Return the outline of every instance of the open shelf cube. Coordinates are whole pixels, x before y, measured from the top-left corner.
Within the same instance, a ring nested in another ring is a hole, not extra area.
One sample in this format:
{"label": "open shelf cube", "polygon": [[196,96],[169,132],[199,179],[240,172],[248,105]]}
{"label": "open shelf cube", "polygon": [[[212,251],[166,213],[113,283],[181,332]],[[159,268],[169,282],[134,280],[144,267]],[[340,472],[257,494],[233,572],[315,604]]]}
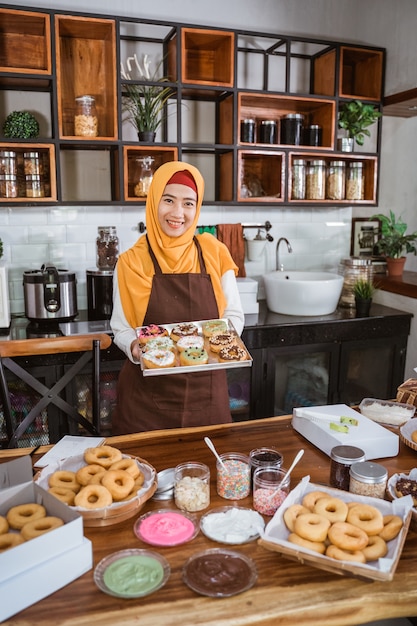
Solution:
{"label": "open shelf cube", "polygon": [[[56,167],[55,147],[53,144],[35,143],[19,143],[14,144],[10,143],[0,143],[0,151],[11,151],[16,154],[17,176],[17,184],[18,196],[14,198],[1,198],[1,202],[14,203],[31,202],[29,203],[48,202],[57,202]],[[39,172],[42,194],[38,196],[31,195],[26,189],[26,175],[37,175],[37,171],[25,168],[24,161],[24,153],[38,153]]]}
{"label": "open shelf cube", "polygon": [[255,151],[248,151],[240,150],[238,156],[237,201],[253,202],[284,201],[285,157],[283,153]]}
{"label": "open shelf cube", "polygon": [[74,137],[75,98],[81,95],[89,95],[95,97],[98,121],[98,136],[94,139],[117,139],[117,127],[116,43],[115,22],[111,20],[57,15],[55,19],[57,44],[57,67],[58,117],[60,137],[91,141],[91,137]]}
{"label": "open shelf cube", "polygon": [[152,170],[154,171],[163,164],[170,161],[174,161],[178,160],[178,152],[177,148],[161,147],[150,147],[146,148],[134,146],[123,146],[123,152],[124,170],[125,174],[124,179],[124,200],[133,202],[146,201],[146,195],[140,195],[136,188],[138,183],[141,170],[140,159],[149,156],[153,158]]}
{"label": "open shelf cube", "polygon": [[1,35],[0,56],[0,72],[9,72],[37,74],[43,75],[51,73],[51,45],[50,18],[49,14],[0,8],[0,31]]}

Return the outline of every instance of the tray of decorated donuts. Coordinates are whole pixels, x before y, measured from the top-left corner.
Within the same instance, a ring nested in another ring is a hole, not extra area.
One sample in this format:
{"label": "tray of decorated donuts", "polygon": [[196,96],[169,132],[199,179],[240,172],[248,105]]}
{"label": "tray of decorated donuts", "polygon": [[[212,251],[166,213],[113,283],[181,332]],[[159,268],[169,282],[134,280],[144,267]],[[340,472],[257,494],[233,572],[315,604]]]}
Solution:
{"label": "tray of decorated donuts", "polygon": [[86,449],[83,454],[70,457],[46,466],[35,478],[35,482],[41,487],[81,514],[85,526],[109,526],[130,518],[136,514],[153,495],[157,487],[157,472],[146,460],[126,455],[109,444]]}
{"label": "tray of decorated donuts", "polygon": [[328,571],[342,575],[349,575],[367,579],[386,581],[392,580],[399,561],[410,523],[413,503],[411,498],[396,499],[392,502],[378,498],[359,495],[344,491],[310,483],[307,475],[290,493],[262,532],[258,542],[267,549],[278,552],[288,558]]}
{"label": "tray of decorated donuts", "polygon": [[154,324],[138,327],[136,331],[142,352],[140,358],[142,371],[144,376],[185,373],[192,373],[196,371],[219,369],[227,369],[252,365],[252,358],[229,319],[215,319],[159,325]]}

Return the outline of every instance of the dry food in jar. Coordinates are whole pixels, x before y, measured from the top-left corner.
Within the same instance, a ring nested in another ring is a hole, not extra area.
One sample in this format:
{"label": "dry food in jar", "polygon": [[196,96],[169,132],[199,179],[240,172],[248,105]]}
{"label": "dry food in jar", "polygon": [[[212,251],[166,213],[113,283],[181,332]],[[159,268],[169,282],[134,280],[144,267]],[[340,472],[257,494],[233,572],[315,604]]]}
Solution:
{"label": "dry food in jar", "polygon": [[355,446],[345,445],[340,445],[332,447],[330,454],[331,461],[330,468],[330,486],[336,488],[347,491],[349,490],[350,480],[350,468],[352,464],[365,461],[365,454],[363,450]]}
{"label": "dry food in jar", "polygon": [[84,137],[96,137],[98,134],[98,118],[96,109],[95,98],[89,95],[84,95],[76,98],[76,111],[74,119],[74,135]]}
{"label": "dry food in jar", "polygon": [[39,175],[29,175],[25,177],[26,181],[26,197],[30,197],[37,198],[44,197],[44,190],[43,183]]}
{"label": "dry food in jar", "polygon": [[388,473],[386,468],[379,464],[367,461],[352,464],[350,468],[350,482],[349,491],[352,493],[369,497],[384,498],[387,483]]}
{"label": "dry food in jar", "polygon": [[292,179],[291,200],[304,200],[306,196],[306,161],[302,159],[294,159],[293,163],[292,172]]}
{"label": "dry food in jar", "polygon": [[343,200],[345,196],[345,165],[344,161],[331,161],[328,168],[326,184],[326,198],[334,200]]}
{"label": "dry food in jar", "polygon": [[24,172],[25,176],[39,176],[43,174],[43,165],[40,159],[39,152],[25,152],[23,156],[24,158]]}
{"label": "dry food in jar", "polygon": [[175,504],[179,509],[190,512],[194,512],[202,510],[208,507],[210,503],[210,470],[205,464],[196,462],[187,462],[178,465],[175,469],[174,476],[174,490]]}
{"label": "dry food in jar", "polygon": [[217,473],[217,492],[219,496],[228,499],[237,500],[242,499],[248,496],[250,492],[251,480],[250,461],[248,456],[238,453],[226,453],[220,455],[223,465],[217,461],[216,465]]}
{"label": "dry food in jar", "polygon": [[18,196],[17,176],[8,174],[4,174],[0,176],[0,197],[9,198],[13,198]]}
{"label": "dry food in jar", "polygon": [[325,200],[326,164],[324,160],[313,160],[308,163],[306,175],[306,199],[315,200]]}
{"label": "dry food in jar", "polygon": [[346,199],[351,200],[364,200],[364,183],[363,162],[352,162],[348,164],[346,176]]}
{"label": "dry food in jar", "polygon": [[273,516],[288,495],[290,486],[290,476],[286,476],[287,470],[282,468],[270,467],[258,467],[255,471],[253,477],[253,506],[255,510],[264,515]]}
{"label": "dry food in jar", "polygon": [[12,151],[0,151],[0,175],[17,175],[17,165],[16,152]]}
{"label": "dry food in jar", "polygon": [[119,244],[119,240],[116,233],[116,226],[98,226],[98,236],[96,240],[96,246],[97,250],[96,257],[96,264],[98,269],[105,270],[113,270],[116,264],[119,250],[118,248]]}

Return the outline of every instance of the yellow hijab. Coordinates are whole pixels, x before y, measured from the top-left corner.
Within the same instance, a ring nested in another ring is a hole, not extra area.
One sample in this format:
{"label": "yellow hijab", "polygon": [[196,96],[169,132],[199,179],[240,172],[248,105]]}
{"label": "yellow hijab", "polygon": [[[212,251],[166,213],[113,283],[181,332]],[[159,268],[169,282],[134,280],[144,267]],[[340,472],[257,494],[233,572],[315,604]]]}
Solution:
{"label": "yellow hijab", "polygon": [[[200,271],[197,249],[193,241],[200,214],[204,191],[204,181],[197,168],[184,162],[174,161],[163,164],[156,170],[148,194],[146,204],[146,225],[149,242],[163,273],[196,273]],[[116,268],[122,307],[128,323],[133,327],[142,326],[147,309],[152,285],[154,270],[145,234],[130,249],[120,255]],[[163,233],[158,218],[158,207],[167,183],[176,171],[189,171],[194,178],[197,188],[197,204],[195,218],[191,227],[181,237],[170,237]],[[221,285],[221,276],[232,268],[237,276],[238,269],[233,261],[227,248],[212,235],[205,233],[197,237],[202,248],[207,271],[211,278],[220,317],[222,317],[226,306],[226,300]]]}

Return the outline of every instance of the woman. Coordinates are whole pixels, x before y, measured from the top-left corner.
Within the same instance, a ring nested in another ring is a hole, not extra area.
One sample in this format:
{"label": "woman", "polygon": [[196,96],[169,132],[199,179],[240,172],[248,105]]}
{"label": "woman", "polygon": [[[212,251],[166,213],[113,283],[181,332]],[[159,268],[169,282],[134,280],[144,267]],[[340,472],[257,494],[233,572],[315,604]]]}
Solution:
{"label": "woman", "polygon": [[150,376],[144,377],[139,364],[140,349],[135,327],[152,324],[167,324],[225,317],[229,318],[240,335],[243,329],[244,317],[236,281],[237,268],[226,246],[209,233],[195,236],[204,194],[204,182],[199,170],[184,162],[170,162],[163,165],[155,172],[146,201],[146,220],[147,234],[142,236],[133,247],[119,256],[114,278],[114,301],[111,322],[115,343],[128,357],[119,375],[118,388],[118,402],[113,418],[113,434],[125,434],[139,431],[230,422],[231,418],[229,406],[226,372],[221,370]]}

